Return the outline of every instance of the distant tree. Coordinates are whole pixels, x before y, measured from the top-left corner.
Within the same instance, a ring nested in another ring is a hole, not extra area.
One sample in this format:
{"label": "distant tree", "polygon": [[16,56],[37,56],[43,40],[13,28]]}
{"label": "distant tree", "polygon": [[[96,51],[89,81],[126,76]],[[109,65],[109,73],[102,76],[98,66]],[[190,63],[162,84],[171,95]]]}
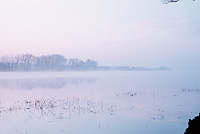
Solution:
{"label": "distant tree", "polygon": [[0,71],[8,71],[8,66],[7,66],[2,62],[0,62]]}
{"label": "distant tree", "polygon": [[70,70],[81,70],[84,63],[82,60],[76,58],[74,59],[70,58],[69,60],[68,58],[67,65]]}
{"label": "distant tree", "polygon": [[21,61],[23,65],[23,66],[22,70],[26,71],[30,71],[32,66],[32,61],[34,56],[31,54],[23,54],[25,55],[21,55]]}
{"label": "distant tree", "polygon": [[31,54],[24,54],[20,55],[15,55],[17,56],[9,55],[0,57],[0,71],[49,71],[54,71],[73,70],[93,70],[97,68],[98,64],[96,61],[89,59],[85,61],[85,62],[81,60],[76,58],[74,59],[67,59],[63,56],[58,54],[49,55],[45,56],[34,56]]}
{"label": "distant tree", "polygon": [[36,70],[54,70],[56,71],[65,70],[66,60],[67,62],[66,58],[61,55],[55,54],[51,55],[43,56],[37,57],[37,58],[35,66]]}
{"label": "distant tree", "polygon": [[50,70],[57,70],[58,71],[65,70],[65,67],[67,59],[63,56],[62,55],[54,54],[49,56],[48,55],[49,60]]}
{"label": "distant tree", "polygon": [[15,63],[15,59],[13,55],[9,55],[5,56],[2,56],[0,59],[0,61],[2,65],[6,72],[7,71],[13,71],[14,63]]}
{"label": "distant tree", "polygon": [[89,70],[93,70],[97,68],[98,64],[96,61],[89,59],[88,58],[84,64],[84,68],[88,69]]}

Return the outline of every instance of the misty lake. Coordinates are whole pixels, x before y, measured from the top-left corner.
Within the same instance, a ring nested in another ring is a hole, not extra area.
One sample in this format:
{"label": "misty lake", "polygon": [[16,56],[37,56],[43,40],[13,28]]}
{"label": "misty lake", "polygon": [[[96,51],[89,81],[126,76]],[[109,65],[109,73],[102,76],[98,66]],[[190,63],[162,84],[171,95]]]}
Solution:
{"label": "misty lake", "polygon": [[167,71],[87,71],[83,72],[79,71],[75,72],[0,72],[0,133],[3,134],[88,134],[163,134],[183,134],[187,126],[188,119],[192,118],[200,112],[200,70],[171,70]]}

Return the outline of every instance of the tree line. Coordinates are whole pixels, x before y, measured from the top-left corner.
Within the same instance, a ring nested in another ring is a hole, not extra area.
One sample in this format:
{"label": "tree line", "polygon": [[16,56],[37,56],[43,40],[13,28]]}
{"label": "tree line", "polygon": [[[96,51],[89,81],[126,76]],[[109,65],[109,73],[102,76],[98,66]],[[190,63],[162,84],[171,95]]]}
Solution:
{"label": "tree line", "polygon": [[8,55],[0,57],[0,71],[58,71],[77,70],[94,70],[97,68],[98,64],[96,61],[89,59],[88,59],[85,61],[75,58],[70,58],[68,59],[61,55],[57,54],[47,55],[39,56],[35,56],[31,54],[23,54],[19,55]]}

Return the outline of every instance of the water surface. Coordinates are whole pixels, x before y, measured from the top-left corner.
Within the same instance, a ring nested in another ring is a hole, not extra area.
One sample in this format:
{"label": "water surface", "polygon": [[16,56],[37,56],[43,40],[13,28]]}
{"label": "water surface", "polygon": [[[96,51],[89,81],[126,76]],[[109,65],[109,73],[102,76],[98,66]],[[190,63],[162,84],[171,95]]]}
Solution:
{"label": "water surface", "polygon": [[142,134],[151,134],[170,133],[177,134],[184,133],[188,119],[197,115],[200,111],[200,84],[200,70],[193,71],[189,70],[171,70],[169,71],[121,71],[65,72],[4,72],[0,73],[0,133],[5,134],[66,134],[70,133],[75,134],[112,134],[131,134],[135,133]]}

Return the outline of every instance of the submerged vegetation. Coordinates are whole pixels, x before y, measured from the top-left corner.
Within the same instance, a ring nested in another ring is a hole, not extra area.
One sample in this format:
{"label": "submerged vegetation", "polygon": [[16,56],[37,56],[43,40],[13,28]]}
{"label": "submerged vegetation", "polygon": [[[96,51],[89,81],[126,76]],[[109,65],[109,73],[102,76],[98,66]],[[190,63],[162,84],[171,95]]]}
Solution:
{"label": "submerged vegetation", "polygon": [[53,117],[57,119],[69,119],[75,115],[92,114],[104,113],[112,115],[114,114],[114,110],[115,106],[111,105],[105,105],[103,102],[99,101],[93,101],[90,99],[76,97],[73,98],[59,99],[52,98],[54,99],[37,99],[33,100],[17,101],[11,106],[7,106],[5,107],[0,105],[0,114],[11,113],[15,112],[20,111],[27,114],[29,118],[38,118]]}
{"label": "submerged vegetation", "polygon": [[[101,100],[90,99],[92,98],[77,97],[55,98],[25,99],[21,101],[15,101],[8,105],[4,102],[0,100],[0,117],[5,118],[4,117],[17,114],[19,117],[24,117],[25,120],[40,119],[50,123],[55,122],[55,120],[70,120],[79,117],[91,115],[95,115],[96,117],[100,115],[107,115],[113,117],[119,116],[123,112],[126,114],[130,114],[132,118],[137,119],[137,116],[150,120],[154,123],[156,122],[167,121],[172,121],[171,112],[175,114],[178,117],[174,117],[178,122],[186,119],[182,119],[185,113],[182,110],[188,105],[183,103],[179,104],[177,103],[171,104],[172,108],[174,104],[174,106],[178,107],[179,111],[173,111],[173,112],[158,104],[161,99],[166,102],[166,98],[163,98],[163,96],[152,92],[151,94],[144,92],[133,90],[128,91],[112,93],[115,100],[119,100],[113,102],[100,99]],[[198,125],[196,121],[197,117],[193,120],[188,121],[189,126],[186,130],[185,134],[188,134],[193,127],[192,126]],[[197,93],[195,92],[200,90],[196,88],[193,92],[193,89],[187,89],[183,88],[185,89],[180,89],[180,93],[186,93],[190,92],[193,93]],[[152,101],[147,102],[146,101],[144,105],[139,98],[147,98],[148,97],[143,95],[147,94]],[[175,99],[182,94],[176,95],[171,94],[166,97],[172,97],[169,99]],[[151,105],[153,102],[153,109],[145,104]],[[146,130],[149,125],[145,125]],[[19,114],[22,114],[22,116],[19,116]],[[99,124],[99,130],[101,127]]]}

